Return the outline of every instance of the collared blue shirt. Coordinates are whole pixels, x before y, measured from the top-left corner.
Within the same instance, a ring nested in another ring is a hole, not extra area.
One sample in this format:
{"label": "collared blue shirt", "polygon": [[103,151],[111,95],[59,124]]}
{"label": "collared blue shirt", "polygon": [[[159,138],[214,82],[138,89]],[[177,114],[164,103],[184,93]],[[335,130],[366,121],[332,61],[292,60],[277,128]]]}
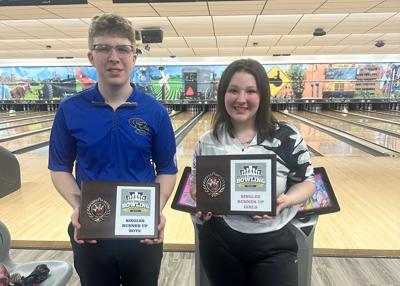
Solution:
{"label": "collared blue shirt", "polygon": [[53,124],[50,139],[48,169],[56,171],[72,172],[74,164],[77,183],[80,185],[81,180],[136,182],[154,182],[156,175],[163,174],[177,174],[176,153],[176,143],[170,119],[166,110],[161,104],[149,95],[139,92],[136,87],[126,102],[114,111],[110,106],[106,104],[96,85],[65,100],[61,103]]}

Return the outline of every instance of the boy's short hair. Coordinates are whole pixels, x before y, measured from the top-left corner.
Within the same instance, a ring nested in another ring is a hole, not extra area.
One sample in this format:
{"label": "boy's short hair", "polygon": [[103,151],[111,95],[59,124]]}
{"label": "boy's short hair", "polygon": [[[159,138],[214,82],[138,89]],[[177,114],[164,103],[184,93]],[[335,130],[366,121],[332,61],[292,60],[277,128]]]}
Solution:
{"label": "boy's short hair", "polygon": [[112,14],[104,14],[102,15],[93,17],[89,29],[89,34],[88,39],[89,49],[93,49],[93,45],[94,37],[99,36],[104,36],[106,35],[115,36],[128,39],[135,48],[135,32],[130,21],[123,17],[118,15]]}

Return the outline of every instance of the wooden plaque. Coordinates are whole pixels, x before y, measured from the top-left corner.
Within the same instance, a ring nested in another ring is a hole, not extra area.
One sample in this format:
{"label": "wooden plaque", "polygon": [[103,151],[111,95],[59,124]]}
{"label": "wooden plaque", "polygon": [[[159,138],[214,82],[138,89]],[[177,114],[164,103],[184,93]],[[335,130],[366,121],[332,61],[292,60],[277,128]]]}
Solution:
{"label": "wooden plaque", "polygon": [[244,214],[253,215],[260,214],[275,215],[276,211],[276,155],[223,155],[201,156],[196,157],[196,190],[197,204],[196,211],[200,211],[205,212],[209,211],[215,214]]}
{"label": "wooden plaque", "polygon": [[82,181],[81,190],[81,203],[79,219],[81,225],[81,229],[78,233],[78,239],[88,240],[93,239],[155,238],[158,238],[159,210],[160,206],[159,183],[152,184],[136,183]]}

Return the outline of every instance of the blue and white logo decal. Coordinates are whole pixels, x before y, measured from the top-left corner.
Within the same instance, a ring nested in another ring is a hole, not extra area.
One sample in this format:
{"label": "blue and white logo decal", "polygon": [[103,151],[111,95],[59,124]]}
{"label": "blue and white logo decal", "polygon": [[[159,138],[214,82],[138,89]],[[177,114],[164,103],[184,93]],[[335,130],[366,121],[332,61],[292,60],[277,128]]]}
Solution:
{"label": "blue and white logo decal", "polygon": [[135,128],[135,132],[140,135],[148,135],[149,133],[149,127],[148,125],[143,119],[139,118],[132,118],[130,119],[129,120],[129,124],[133,127]]}

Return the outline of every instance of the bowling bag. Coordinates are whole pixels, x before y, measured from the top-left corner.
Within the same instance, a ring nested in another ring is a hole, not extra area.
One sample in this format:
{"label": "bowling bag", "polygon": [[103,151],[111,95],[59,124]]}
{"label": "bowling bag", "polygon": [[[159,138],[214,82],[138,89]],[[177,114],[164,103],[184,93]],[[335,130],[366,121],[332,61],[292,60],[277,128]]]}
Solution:
{"label": "bowling bag", "polygon": [[41,264],[36,266],[32,273],[30,274],[26,277],[21,276],[17,274],[13,274],[11,279],[14,286],[37,286],[48,278],[48,275],[50,271],[46,264]]}

